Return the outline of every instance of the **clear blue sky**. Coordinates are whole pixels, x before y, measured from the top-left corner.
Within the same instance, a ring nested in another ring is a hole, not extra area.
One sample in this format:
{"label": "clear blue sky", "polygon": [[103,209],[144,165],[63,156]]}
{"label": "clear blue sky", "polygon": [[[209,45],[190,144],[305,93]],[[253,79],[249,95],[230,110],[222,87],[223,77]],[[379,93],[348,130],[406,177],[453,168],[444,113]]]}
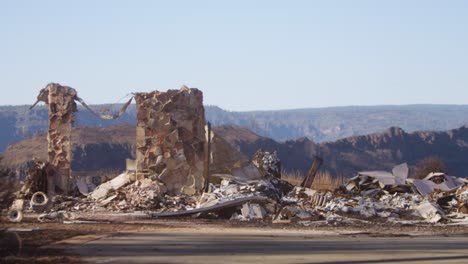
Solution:
{"label": "clear blue sky", "polygon": [[40,1],[2,0],[0,5],[0,104],[32,104],[39,90],[52,81],[77,88],[80,96],[90,103],[112,103],[130,92],[175,89],[184,84],[203,90],[206,104],[212,104],[231,110],[283,109],[351,105],[408,104],[425,103],[468,104],[468,1],[357,1],[200,1]]}

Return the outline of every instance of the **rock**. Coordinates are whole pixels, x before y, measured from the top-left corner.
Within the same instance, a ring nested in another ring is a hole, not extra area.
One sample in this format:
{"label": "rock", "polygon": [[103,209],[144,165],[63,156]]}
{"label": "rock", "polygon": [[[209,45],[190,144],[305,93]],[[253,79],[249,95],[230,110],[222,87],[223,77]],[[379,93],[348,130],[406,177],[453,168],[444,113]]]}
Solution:
{"label": "rock", "polygon": [[95,200],[99,200],[104,198],[106,197],[108,193],[112,188],[111,184],[108,182],[107,182],[100,185],[92,192],[90,196]]}
{"label": "rock", "polygon": [[129,183],[130,183],[131,179],[131,173],[130,173],[124,172],[126,173],[121,174],[108,182],[110,182],[111,189],[116,190],[124,186]]}
{"label": "rock", "polygon": [[124,172],[126,173],[121,174],[113,179],[98,186],[90,195],[91,199],[98,200],[103,199],[108,196],[109,191],[113,190],[117,190],[122,187],[130,183],[132,173],[128,172]]}

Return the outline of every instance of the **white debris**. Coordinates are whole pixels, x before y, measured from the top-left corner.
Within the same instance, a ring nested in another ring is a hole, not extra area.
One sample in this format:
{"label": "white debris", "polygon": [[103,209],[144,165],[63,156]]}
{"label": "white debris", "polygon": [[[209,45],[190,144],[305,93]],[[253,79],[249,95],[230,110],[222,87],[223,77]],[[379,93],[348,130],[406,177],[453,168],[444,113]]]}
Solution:
{"label": "white debris", "polygon": [[406,163],[404,163],[396,166],[392,169],[392,173],[395,177],[396,183],[398,185],[402,185],[406,184],[406,179],[408,178],[409,170],[409,169]]}
{"label": "white debris", "polygon": [[443,212],[438,205],[435,204],[428,201],[425,201],[415,208],[419,215],[424,218],[430,223],[436,223],[440,221],[443,218],[444,214]]}
{"label": "white debris", "polygon": [[408,179],[407,182],[411,183],[421,195],[427,197],[436,190],[438,190],[446,192],[450,192],[454,191],[458,188],[465,183],[463,179],[452,176],[447,175],[443,173],[431,173],[423,179]]}
{"label": "white debris", "polygon": [[121,174],[113,179],[100,185],[91,193],[91,197],[95,200],[97,200],[104,199],[107,195],[110,190],[116,190],[124,186],[129,183],[130,183],[131,179],[131,173],[125,172],[125,173]]}
{"label": "white debris", "polygon": [[108,204],[112,201],[117,197],[117,195],[114,195],[110,196],[104,200],[99,203],[104,206]]}
{"label": "white debris", "polygon": [[374,207],[370,206],[362,205],[364,206],[360,206],[360,215],[361,215],[367,218],[375,217],[377,214],[377,213]]}
{"label": "white debris", "polygon": [[267,214],[265,209],[261,206],[257,204],[256,204],[247,203],[243,204],[241,211],[242,215],[245,220],[258,219],[263,219],[265,218]]}
{"label": "white debris", "polygon": [[359,172],[357,176],[351,178],[345,186],[348,191],[356,190],[363,191],[369,191],[371,192],[366,192],[366,196],[376,195],[377,191],[372,190],[379,189],[383,189],[388,186],[392,187],[404,185],[406,184],[406,180],[408,176],[409,169],[406,163],[404,163],[393,167],[392,173],[384,171],[369,171]]}
{"label": "white debris", "polygon": [[77,186],[80,193],[84,195],[88,195],[89,194],[88,185],[87,186],[86,182],[79,178],[77,178],[76,181],[76,186]]}

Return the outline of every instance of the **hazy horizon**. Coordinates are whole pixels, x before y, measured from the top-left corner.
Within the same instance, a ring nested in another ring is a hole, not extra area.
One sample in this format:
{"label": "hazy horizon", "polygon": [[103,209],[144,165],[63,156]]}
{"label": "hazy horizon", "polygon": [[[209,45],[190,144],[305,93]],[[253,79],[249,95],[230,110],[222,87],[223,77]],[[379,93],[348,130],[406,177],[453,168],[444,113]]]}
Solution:
{"label": "hazy horizon", "polygon": [[[229,112],[240,112],[238,113],[247,112],[258,112],[281,111],[291,111],[328,109],[349,108],[383,108],[387,107],[391,108],[404,107],[468,107],[468,104],[404,104],[396,105],[398,104],[388,105],[350,105],[334,106],[312,107],[295,108],[283,109],[263,109],[241,110],[232,110],[218,105],[208,104],[204,104],[205,107],[216,107]],[[118,104],[114,103],[101,103],[89,104],[90,106],[113,105],[117,106],[125,103],[120,101]],[[13,105],[0,105],[0,107],[29,107],[33,104],[21,104]],[[35,106],[35,108],[42,107],[46,106],[42,101]],[[78,107],[84,107],[79,103],[77,102]],[[135,101],[131,101],[133,102],[129,105],[135,105]]]}

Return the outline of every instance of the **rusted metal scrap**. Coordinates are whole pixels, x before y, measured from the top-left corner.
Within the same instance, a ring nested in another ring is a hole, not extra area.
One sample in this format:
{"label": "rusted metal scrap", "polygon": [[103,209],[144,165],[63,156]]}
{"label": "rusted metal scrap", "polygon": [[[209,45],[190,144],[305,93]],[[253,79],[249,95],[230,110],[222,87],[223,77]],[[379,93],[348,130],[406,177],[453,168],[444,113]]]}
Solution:
{"label": "rusted metal scrap", "polygon": [[149,176],[156,178],[166,185],[168,194],[173,195],[181,193],[192,195],[203,191],[205,185],[204,172],[205,117],[203,103],[203,94],[199,89],[183,87],[179,90],[169,90],[165,92],[136,93],[135,98],[137,105],[136,151],[137,173],[137,179]]}
{"label": "rusted metal scrap", "polygon": [[133,97],[130,98],[122,107],[117,114],[110,114],[112,115],[106,114],[108,115],[98,113],[88,106],[83,99],[82,99],[78,97],[75,99],[81,104],[88,110],[93,114],[98,117],[102,119],[111,120],[119,118],[126,110],[131,103],[133,99]]}
{"label": "rusted metal scrap", "polygon": [[222,201],[213,205],[208,206],[189,210],[173,212],[153,213],[149,214],[154,218],[173,217],[187,216],[196,214],[201,213],[205,213],[217,211],[228,208],[233,207],[244,204],[248,202],[257,203],[271,203],[275,202],[267,197],[261,196],[250,196],[246,197],[241,197],[235,198],[230,200]]}

